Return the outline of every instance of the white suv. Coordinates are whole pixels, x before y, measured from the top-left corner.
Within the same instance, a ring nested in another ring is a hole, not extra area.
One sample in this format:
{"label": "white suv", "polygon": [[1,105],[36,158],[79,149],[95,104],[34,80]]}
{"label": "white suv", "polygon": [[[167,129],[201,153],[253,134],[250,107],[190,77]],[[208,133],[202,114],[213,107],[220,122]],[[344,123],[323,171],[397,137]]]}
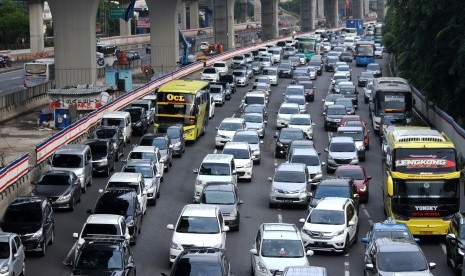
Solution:
{"label": "white suv", "polygon": [[204,68],[201,74],[201,80],[211,81],[213,82],[217,82],[219,79],[220,74],[217,68],[211,67],[206,67],[208,68]]}
{"label": "white suv", "polygon": [[252,152],[247,142],[227,142],[223,149],[223,154],[230,154],[234,156],[235,169],[237,173],[237,177],[241,179],[246,179],[251,182],[253,174],[253,165],[254,157]]}
{"label": "white suv", "polygon": [[245,122],[243,118],[226,118],[220,123],[219,127],[216,128],[217,132],[215,139],[215,144],[216,148],[218,148],[223,147],[226,143],[231,141],[236,131],[237,130],[246,128],[246,126]]}
{"label": "white suv", "polygon": [[190,204],[185,206],[184,207],[176,224],[177,225],[169,224],[167,225],[167,229],[174,230],[172,238],[169,257],[170,265],[174,262],[176,258],[182,251],[191,247],[211,247],[225,249],[226,241],[226,232],[229,231],[229,227],[225,225],[223,217],[218,206],[202,204]]}
{"label": "white suv", "polygon": [[219,73],[220,76],[227,74],[228,70],[228,66],[226,61],[218,61],[213,64],[214,69],[215,67]]}
{"label": "white suv", "polygon": [[138,160],[149,160],[153,162],[157,168],[157,171],[160,175],[161,182],[163,182],[164,178],[163,179],[164,171],[164,164],[161,160],[161,154],[158,148],[153,146],[135,146],[128,155],[128,157],[127,161]]}
{"label": "white suv", "polygon": [[283,128],[288,126],[290,119],[293,114],[300,114],[300,109],[298,104],[294,103],[289,103],[283,102],[285,103],[282,103],[278,111],[276,124],[278,129]]}
{"label": "white suv", "polygon": [[302,238],[306,248],[310,248],[314,250],[342,252],[348,253],[349,246],[357,241],[358,237],[358,217],[356,209],[351,199],[343,198],[328,197],[321,200],[316,207],[311,209],[307,218],[298,220],[304,224],[301,231]]}
{"label": "white suv", "polygon": [[300,232],[294,224],[278,223],[263,223],[260,227],[255,238],[251,251],[252,275],[259,276],[268,276],[273,275],[277,271],[283,272],[286,267],[291,266],[309,266],[307,256],[312,256],[314,252],[310,250],[306,251],[301,238]]}

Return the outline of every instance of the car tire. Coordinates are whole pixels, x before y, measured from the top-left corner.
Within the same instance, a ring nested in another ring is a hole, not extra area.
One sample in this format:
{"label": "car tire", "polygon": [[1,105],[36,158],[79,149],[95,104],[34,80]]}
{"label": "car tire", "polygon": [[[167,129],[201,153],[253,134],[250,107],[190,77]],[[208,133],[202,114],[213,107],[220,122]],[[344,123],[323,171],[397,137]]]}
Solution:
{"label": "car tire", "polygon": [[47,248],[46,243],[46,242],[45,240],[42,244],[42,248],[40,252],[41,257],[42,256],[45,256],[46,254],[46,246]]}
{"label": "car tire", "polygon": [[343,254],[345,255],[349,253],[350,241],[349,236],[346,237],[345,245],[343,250]]}
{"label": "car tire", "polygon": [[75,202],[73,198],[72,197],[69,207],[69,211],[72,212],[74,211],[75,207]]}
{"label": "car tire", "polygon": [[48,245],[50,245],[54,244],[55,231],[53,227],[52,229],[52,233],[50,238],[50,242],[49,240]]}
{"label": "car tire", "polygon": [[84,185],[84,187],[81,187],[81,193],[84,194],[86,193],[87,185]]}
{"label": "car tire", "polygon": [[270,202],[269,205],[270,210],[271,209],[275,208],[275,204],[274,204]]}
{"label": "car tire", "polygon": [[107,165],[106,170],[104,173],[105,178],[106,177],[109,177],[110,173],[110,169],[109,165]]}
{"label": "car tire", "polygon": [[26,271],[25,266],[25,261],[23,261],[21,273],[20,272],[19,276],[25,276],[25,269]]}

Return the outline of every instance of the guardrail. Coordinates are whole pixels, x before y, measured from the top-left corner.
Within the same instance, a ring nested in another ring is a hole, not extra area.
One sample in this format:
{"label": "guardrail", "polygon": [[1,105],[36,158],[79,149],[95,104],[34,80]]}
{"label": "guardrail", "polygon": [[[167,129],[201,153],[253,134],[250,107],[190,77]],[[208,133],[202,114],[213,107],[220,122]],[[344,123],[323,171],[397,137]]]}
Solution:
{"label": "guardrail", "polygon": [[0,193],[1,193],[20,178],[28,172],[29,154],[30,153],[26,153],[19,158],[15,160],[4,168],[0,169]]}

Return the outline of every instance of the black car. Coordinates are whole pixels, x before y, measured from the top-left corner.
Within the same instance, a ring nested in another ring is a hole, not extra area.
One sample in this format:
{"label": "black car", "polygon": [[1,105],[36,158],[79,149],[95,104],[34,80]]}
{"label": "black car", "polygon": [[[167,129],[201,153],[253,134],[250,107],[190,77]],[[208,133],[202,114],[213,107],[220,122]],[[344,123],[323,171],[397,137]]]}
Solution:
{"label": "black car", "polygon": [[240,226],[240,206],[244,203],[239,199],[237,186],[233,183],[223,182],[208,182],[203,189],[200,204],[210,204],[215,205],[219,207],[226,225],[232,230],[238,231]]}
{"label": "black car", "polygon": [[73,172],[67,171],[56,171],[49,171],[44,173],[40,176],[38,181],[33,181],[35,188],[34,195],[48,198],[53,208],[67,208],[73,212],[76,203],[81,201],[81,193],[80,180]]}
{"label": "black car", "polygon": [[132,129],[133,131],[138,133],[140,136],[147,132],[148,127],[148,123],[146,113],[144,108],[140,107],[130,106],[132,107],[127,107],[122,110],[128,112],[129,112],[131,117]]}
{"label": "black car", "polygon": [[173,166],[172,165],[173,155],[173,145],[171,145],[171,141],[169,136],[164,133],[160,133],[156,134],[147,134],[142,137],[139,144],[141,146],[153,146],[158,148],[161,156],[161,160],[160,161],[164,163],[164,167],[165,171],[169,171],[169,167]]}
{"label": "black car", "polygon": [[342,116],[347,115],[347,111],[345,106],[343,105],[337,105],[333,104],[335,105],[329,105],[327,108],[326,112],[322,112],[325,118],[324,128],[326,131],[331,130],[337,130],[338,124],[341,120]]}
{"label": "black car", "polygon": [[285,158],[287,154],[288,150],[289,147],[292,141],[297,140],[305,140],[305,136],[304,132],[300,129],[294,128],[282,128],[278,135],[275,135],[275,138],[277,138],[274,154],[275,158]]}
{"label": "black car", "polygon": [[318,186],[317,184],[316,190],[311,194],[310,199],[309,206],[312,208],[316,206],[321,199],[328,197],[339,197],[352,199],[352,200],[357,211],[359,210],[359,197],[357,187],[355,182],[352,178],[338,177],[329,177],[322,180]]}
{"label": "black car", "polygon": [[317,75],[320,76],[322,75],[323,68],[323,64],[321,60],[319,59],[315,60],[311,59],[308,64],[309,67],[313,68],[317,71]]}
{"label": "black car", "polygon": [[115,165],[118,155],[114,148],[114,144],[108,139],[89,139],[83,144],[89,145],[91,149],[92,157],[92,164],[94,173],[100,173],[105,176],[109,176],[111,171],[115,171]]}
{"label": "black car", "polygon": [[458,212],[452,217],[446,238],[446,256],[447,264],[453,268],[455,275],[461,275],[462,268],[465,249],[465,214]]}
{"label": "black car", "polygon": [[347,98],[352,100],[352,103],[355,109],[358,109],[358,92],[355,86],[351,85],[343,85],[339,87],[339,94],[343,95],[344,98]]}
{"label": "black car", "polygon": [[11,67],[12,63],[12,61],[10,57],[5,55],[0,55],[0,68]]}
{"label": "black car", "polygon": [[[229,261],[225,253],[225,249],[201,247],[190,247],[189,249],[185,249],[176,259],[169,275],[171,276],[190,275],[190,271],[196,271],[196,275],[204,275],[227,276],[232,275]],[[167,274],[161,273],[162,276],[168,276]]]}
{"label": "black car", "polygon": [[328,72],[334,72],[336,63],[340,60],[337,59],[337,57],[328,57],[325,61],[325,71]]}
{"label": "black car", "polygon": [[47,246],[53,244],[55,235],[53,211],[50,202],[45,198],[33,196],[27,196],[25,197],[19,197],[9,204],[5,212],[1,225],[2,231],[15,233],[19,235],[25,251],[37,251],[43,256],[45,256]]}
{"label": "black car", "polygon": [[361,72],[361,73],[358,77],[358,86],[361,87],[365,87],[368,83],[373,81],[374,77],[373,72],[371,71],[363,71],[365,72]]}
{"label": "black car", "polygon": [[158,133],[166,133],[170,139],[170,145],[172,145],[172,154],[173,156],[182,157],[182,156],[185,151],[185,147],[184,130],[182,125],[172,125],[164,128],[158,128]]}
{"label": "black car", "polygon": [[113,147],[116,153],[116,160],[117,162],[120,158],[120,157],[124,156],[125,149],[124,136],[122,132],[121,128],[120,128],[116,126],[99,126],[93,133],[92,138],[97,139],[108,139],[113,143]]}
{"label": "black car", "polygon": [[128,242],[124,236],[102,235],[102,236],[86,238],[83,244],[79,248],[77,252],[76,257],[72,263],[72,275],[97,275],[102,276],[106,275],[119,276],[136,276],[136,268],[132,251]]}
{"label": "black car", "polygon": [[339,57],[339,60],[345,62],[352,63],[353,59],[353,54],[350,52],[342,52]]}
{"label": "black car", "polygon": [[229,83],[232,95],[233,94],[234,94],[236,90],[236,83],[235,76],[231,74],[228,74],[220,76],[219,81],[221,82],[225,82]]}
{"label": "black car", "polygon": [[151,54],[151,45],[147,45],[146,48],[146,54]]}
{"label": "black car", "polygon": [[280,77],[284,77],[291,78],[294,70],[292,65],[288,63],[283,63],[278,65],[278,76]]}
{"label": "black car", "polygon": [[[126,224],[128,228],[130,236],[130,241],[135,244],[139,233],[141,232],[142,218],[143,214],[139,205],[136,190],[129,188],[107,188],[101,192],[98,199],[93,213],[96,214],[112,214],[124,216]],[[88,209],[87,213],[92,215],[92,210]]]}

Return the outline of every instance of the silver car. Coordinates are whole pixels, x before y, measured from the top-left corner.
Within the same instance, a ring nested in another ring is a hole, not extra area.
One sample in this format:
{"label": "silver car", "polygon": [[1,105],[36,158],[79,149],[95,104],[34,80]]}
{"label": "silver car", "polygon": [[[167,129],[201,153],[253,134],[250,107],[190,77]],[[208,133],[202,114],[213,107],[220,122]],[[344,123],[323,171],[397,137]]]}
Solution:
{"label": "silver car", "polygon": [[157,198],[160,196],[160,183],[161,175],[157,172],[157,168],[151,161],[141,160],[136,160],[134,161],[128,161],[126,165],[123,167],[121,172],[126,172],[141,173],[144,178],[145,190],[147,194],[147,203],[155,207]]}
{"label": "silver car", "polygon": [[247,142],[252,153],[254,164],[260,164],[261,160],[261,145],[263,142],[263,140],[261,140],[260,141],[258,132],[256,130],[248,129],[239,129],[241,130],[237,130],[232,139],[232,142]]}
{"label": "silver car", "polygon": [[355,143],[354,139],[351,137],[341,136],[331,137],[329,147],[324,150],[327,152],[327,173],[333,173],[337,167],[343,165],[359,165],[358,152]]}
{"label": "silver car", "polygon": [[247,73],[246,69],[235,69],[232,73],[235,77],[237,87],[238,86],[244,86],[244,87],[248,85],[247,81],[248,79]]}
{"label": "silver car", "polygon": [[24,247],[20,239],[17,234],[4,232],[0,234],[0,275],[10,276],[15,275],[25,275],[25,258]]}
{"label": "silver car", "polygon": [[302,206],[303,208],[307,208],[309,194],[310,190],[307,167],[304,163],[282,163],[277,169],[273,178],[269,177],[269,181],[271,182],[271,189],[269,199],[269,207],[271,208],[278,204],[289,204]]}

